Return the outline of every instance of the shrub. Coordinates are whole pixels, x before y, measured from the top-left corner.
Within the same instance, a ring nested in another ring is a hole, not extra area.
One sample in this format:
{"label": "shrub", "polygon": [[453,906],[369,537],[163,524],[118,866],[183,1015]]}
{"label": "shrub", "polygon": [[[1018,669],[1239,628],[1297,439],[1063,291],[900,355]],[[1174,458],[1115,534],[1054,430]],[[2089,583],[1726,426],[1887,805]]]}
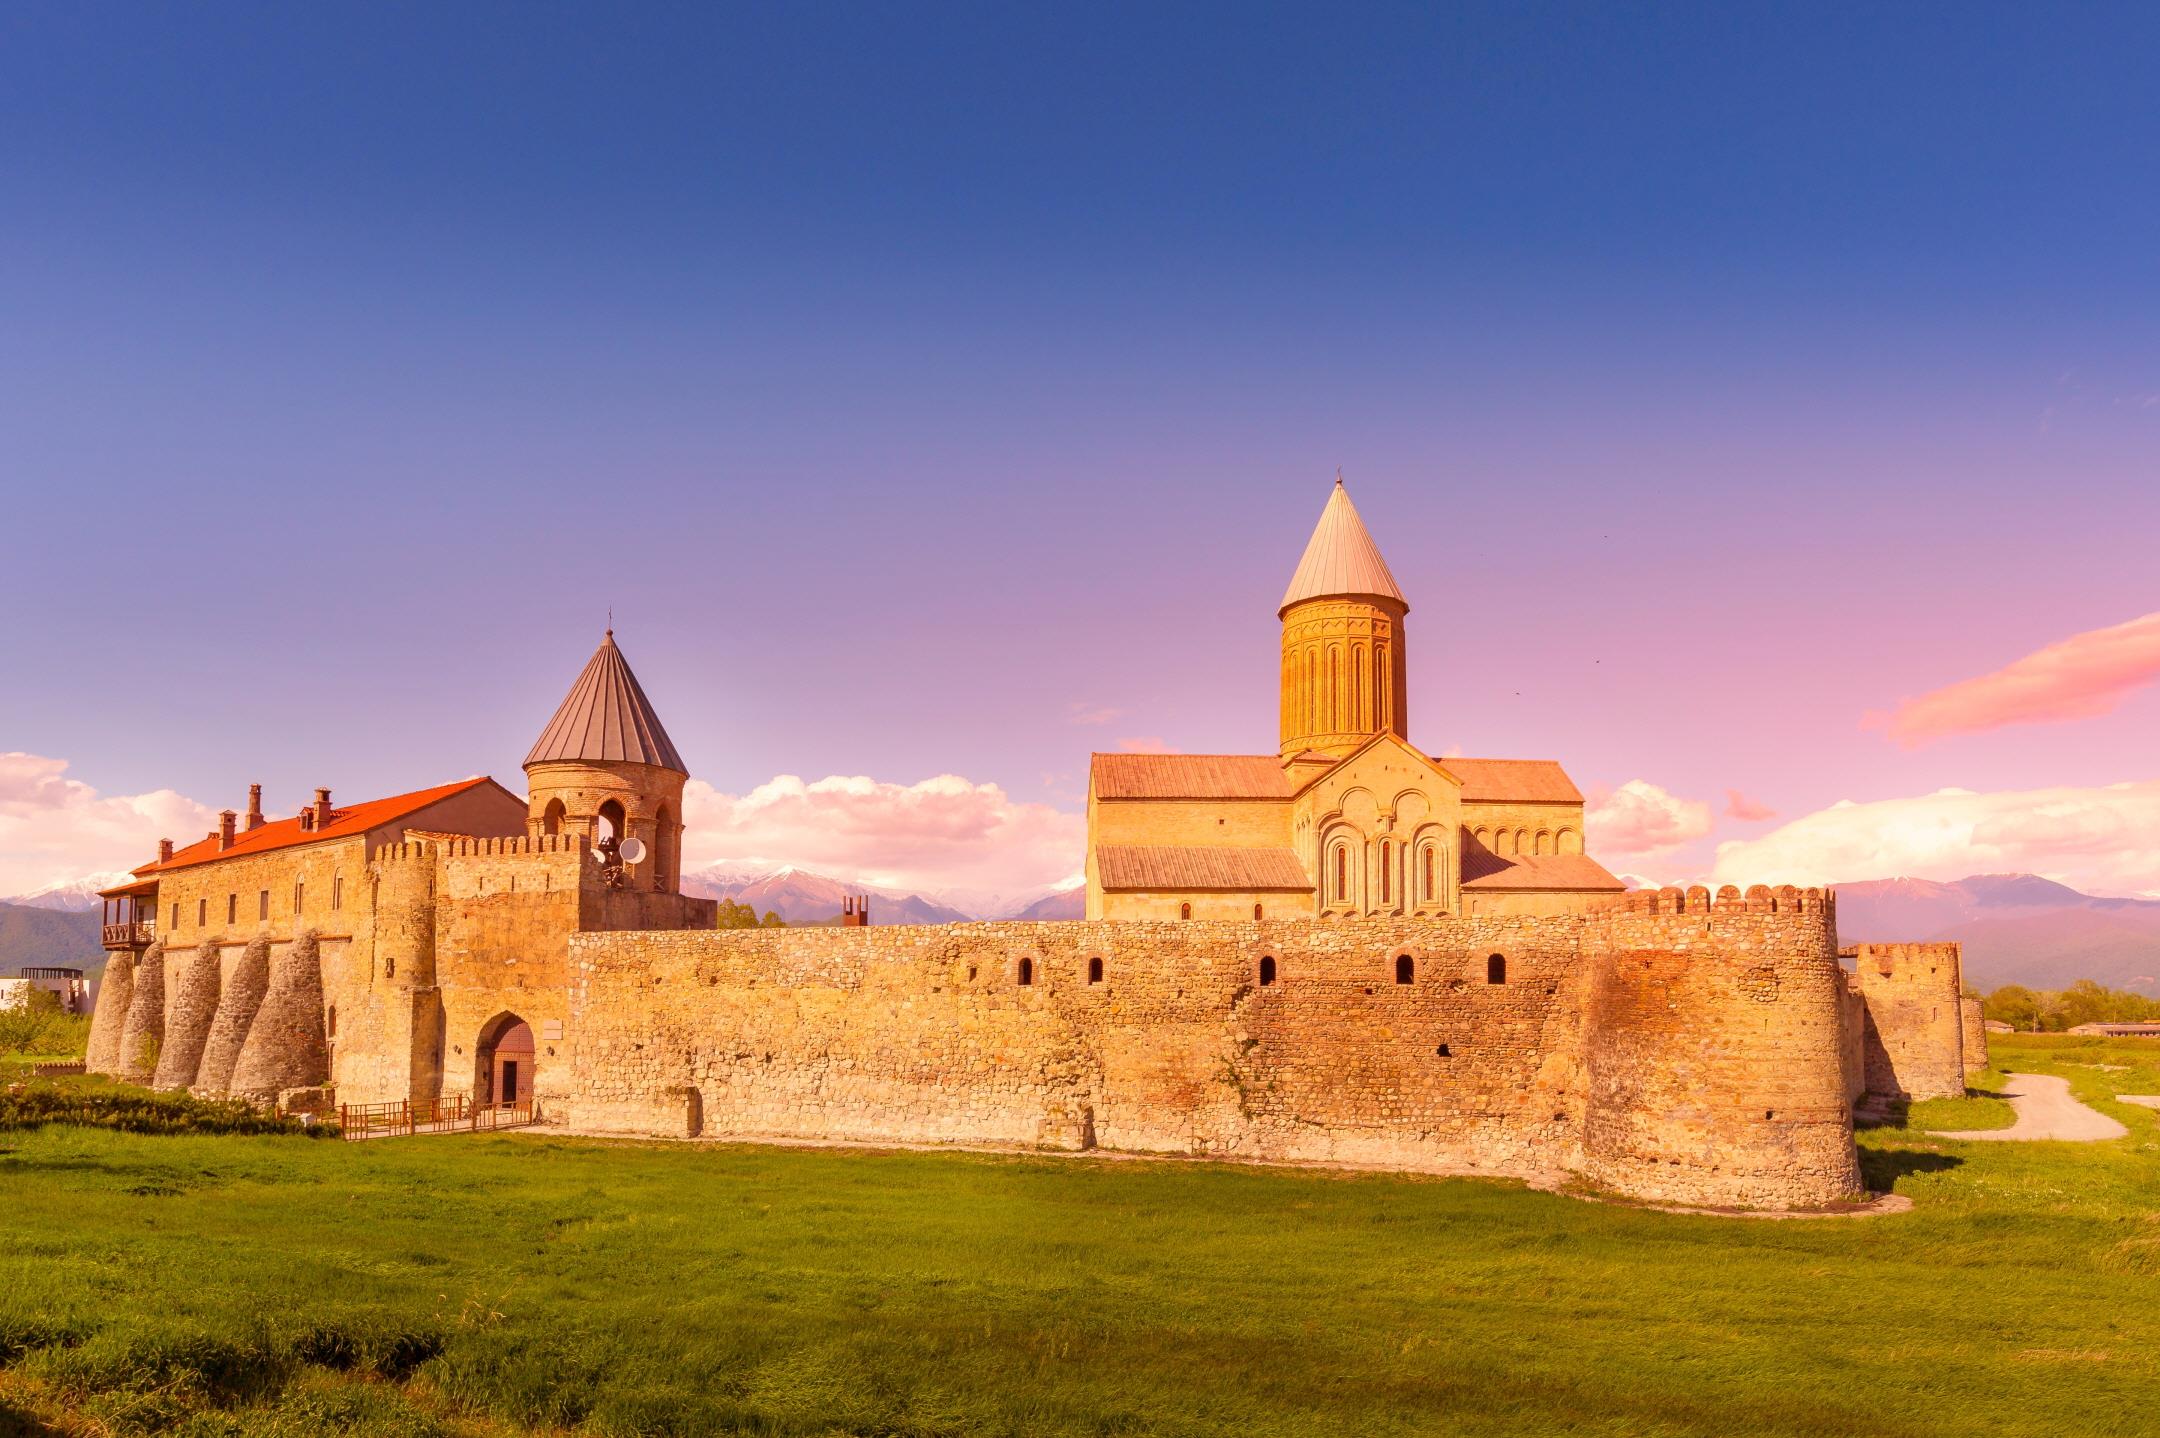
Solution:
{"label": "shrub", "polygon": [[46,1085],[27,1085],[0,1094],[0,1131],[37,1129],[48,1124],[66,1124],[152,1135],[242,1135],[291,1134],[332,1138],[340,1132],[334,1124],[307,1124],[298,1119],[259,1109],[243,1101],[197,1099],[186,1095],[132,1091],[90,1094]]}

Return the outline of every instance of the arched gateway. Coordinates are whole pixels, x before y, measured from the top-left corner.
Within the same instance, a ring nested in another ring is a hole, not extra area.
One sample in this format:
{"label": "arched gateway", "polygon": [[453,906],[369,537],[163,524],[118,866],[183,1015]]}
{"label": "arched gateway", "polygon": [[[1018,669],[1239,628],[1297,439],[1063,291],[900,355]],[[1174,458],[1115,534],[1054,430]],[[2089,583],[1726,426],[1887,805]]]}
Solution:
{"label": "arched gateway", "polygon": [[476,1053],[475,1103],[481,1106],[502,1106],[531,1101],[536,1076],[534,1035],[530,1025],[516,1014],[504,1013],[489,1021],[482,1030]]}

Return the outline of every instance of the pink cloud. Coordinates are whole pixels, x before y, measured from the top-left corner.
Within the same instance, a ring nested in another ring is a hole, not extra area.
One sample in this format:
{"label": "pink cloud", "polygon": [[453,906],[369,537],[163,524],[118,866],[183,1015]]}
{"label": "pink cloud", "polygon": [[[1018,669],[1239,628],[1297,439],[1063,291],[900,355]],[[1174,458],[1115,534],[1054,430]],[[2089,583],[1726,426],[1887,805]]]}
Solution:
{"label": "pink cloud", "polygon": [[1786,823],[1758,838],[1721,843],[1715,861],[1715,882],[1818,884],[1898,877],[1954,880],[1981,873],[2034,872],[2091,893],[2160,895],[2160,780],[2089,788],[2060,788],[1983,793],[1960,789],[1861,804],[1846,801]]}
{"label": "pink cloud", "polygon": [[1726,790],[1727,802],[1725,813],[1727,817],[1746,822],[1759,822],[1776,817],[1776,811],[1748,797],[1739,790],[1730,788]]}
{"label": "pink cloud", "polygon": [[1162,738],[1153,736],[1121,738],[1118,742],[1117,752],[1143,754],[1172,754],[1182,752],[1167,744]]}
{"label": "pink cloud", "polygon": [[213,809],[166,788],[137,795],[102,795],[92,786],[67,777],[68,760],[21,752],[0,753],[0,895],[19,895],[93,875],[106,876],[155,860],[157,839],[168,836],[183,844],[197,840],[218,823]]}
{"label": "pink cloud", "polygon": [[695,778],[685,787],[685,853],[689,869],[725,861],[789,864],[877,883],[916,889],[968,888],[1014,892],[1064,883],[1080,876],[1085,839],[1085,818],[1039,803],[1016,802],[999,787],[945,774],[908,786],[861,776],[832,776],[812,782],[782,774],[742,795],[723,793]]}
{"label": "pink cloud", "polygon": [[1947,735],[1982,732],[2016,724],[2060,722],[2096,717],[2113,711],[2130,691],[2160,679],[2160,612],[2114,626],[2077,634],[2019,659],[2003,669],[1901,702],[1891,714],[1869,714],[1866,724],[1884,728],[1892,739],[1910,748]]}
{"label": "pink cloud", "polygon": [[1099,726],[1108,724],[1123,716],[1125,711],[1117,708],[1091,705],[1075,702],[1068,707],[1068,719],[1071,724],[1085,726]]}
{"label": "pink cloud", "polygon": [[1640,779],[1628,781],[1609,793],[1595,795],[1586,810],[1585,823],[1590,853],[1601,856],[1628,857],[1660,854],[1707,836],[1714,823],[1708,804],[1675,796],[1658,786]]}

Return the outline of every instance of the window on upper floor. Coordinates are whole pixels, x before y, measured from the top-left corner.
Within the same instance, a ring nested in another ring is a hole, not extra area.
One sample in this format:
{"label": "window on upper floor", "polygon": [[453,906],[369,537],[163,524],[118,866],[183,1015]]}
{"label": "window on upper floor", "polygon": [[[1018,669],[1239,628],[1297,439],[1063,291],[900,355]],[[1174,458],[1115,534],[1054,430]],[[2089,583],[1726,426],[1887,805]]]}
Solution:
{"label": "window on upper floor", "polygon": [[267,920],[269,916],[269,904],[270,892],[267,888],[259,891],[258,902],[258,921]]}
{"label": "window on upper floor", "polygon": [[342,874],[335,874],[333,878],[333,883],[331,899],[331,909],[336,910],[342,909]]}
{"label": "window on upper floor", "polygon": [[237,921],[237,893],[228,893],[228,899],[227,918],[226,922],[230,924]]}

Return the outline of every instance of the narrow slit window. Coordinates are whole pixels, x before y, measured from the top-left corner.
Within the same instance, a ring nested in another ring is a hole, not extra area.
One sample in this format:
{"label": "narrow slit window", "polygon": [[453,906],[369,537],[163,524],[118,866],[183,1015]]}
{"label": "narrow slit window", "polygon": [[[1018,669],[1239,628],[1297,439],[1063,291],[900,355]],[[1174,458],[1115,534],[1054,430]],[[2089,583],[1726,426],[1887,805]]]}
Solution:
{"label": "narrow slit window", "polygon": [[237,914],[237,893],[228,893],[227,924],[236,922]]}
{"label": "narrow slit window", "polygon": [[304,880],[295,880],[293,894],[293,911],[296,916],[304,912],[304,897],[305,891]]}
{"label": "narrow slit window", "polygon": [[338,874],[333,876],[333,883],[331,901],[331,909],[336,910],[342,909],[342,875]]}
{"label": "narrow slit window", "polygon": [[1192,916],[1192,905],[1188,902],[1182,902],[1180,906],[1179,918],[1182,920],[1189,920]]}
{"label": "narrow slit window", "polygon": [[270,892],[267,888],[259,891],[258,900],[258,920],[265,920],[269,919],[269,904]]}

